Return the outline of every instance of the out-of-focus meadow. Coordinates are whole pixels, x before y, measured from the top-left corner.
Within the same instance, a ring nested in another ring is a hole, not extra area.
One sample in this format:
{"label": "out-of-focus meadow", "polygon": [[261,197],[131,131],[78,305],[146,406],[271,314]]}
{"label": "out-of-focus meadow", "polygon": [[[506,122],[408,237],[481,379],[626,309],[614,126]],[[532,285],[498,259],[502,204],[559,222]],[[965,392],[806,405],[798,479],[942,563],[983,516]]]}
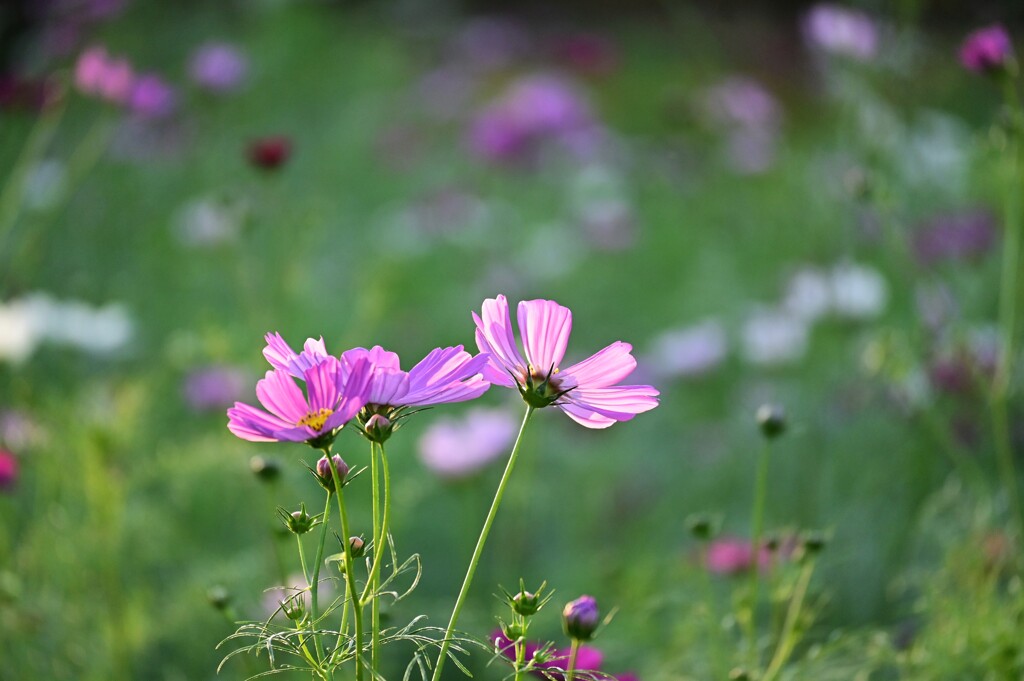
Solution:
{"label": "out-of-focus meadow", "polygon": [[[753,413],[764,402],[784,405],[789,426],[771,452],[764,528],[784,546],[808,528],[828,537],[810,587],[800,643],[784,679],[1012,679],[1024,675],[1019,535],[989,409],[1001,359],[1019,354],[1005,328],[1006,218],[1021,209],[1009,154],[1014,134],[998,78],[966,70],[957,59],[959,43],[985,16],[953,28],[830,5],[768,16],[720,15],[680,4],[612,14],[462,14],[430,3],[196,2],[83,2],[27,3],[26,24],[6,37],[0,102],[0,679],[241,679],[268,669],[266,655],[233,658],[216,674],[235,620],[265,619],[277,605],[271,589],[300,570],[273,510],[323,503],[308,471],[319,453],[301,445],[244,443],[226,430],[225,410],[236,400],[253,403],[265,332],[279,331],[294,344],[323,335],[329,352],[378,344],[414,359],[443,344],[475,347],[470,313],[495,294],[556,300],[573,309],[572,362],[618,339],[632,343],[639,363],[635,380],[661,389],[660,407],[603,432],[583,429],[553,409],[541,410],[531,428],[459,628],[486,641],[502,608],[491,594],[547,579],[559,604],[586,592],[617,613],[598,639],[606,671],[644,679],[721,679],[743,661],[730,611],[749,571],[755,467],[762,440]],[[424,571],[416,591],[383,613],[396,624],[423,613],[443,627],[523,410],[515,392],[494,387],[479,400],[418,413],[390,440],[393,540],[404,555],[419,553]],[[782,547],[762,579],[779,627],[797,570]],[[687,529],[687,516],[707,512],[721,520],[720,536],[704,550]],[[335,448],[354,467],[368,464],[365,442],[343,431]],[[369,488],[351,485],[352,526],[368,533]],[[508,668],[479,651],[467,663],[477,679],[504,678]],[[565,643],[554,606],[537,621],[536,636]],[[281,478],[268,484],[249,469],[253,455],[278,462]],[[1011,455],[1020,451],[1019,400],[1008,392]],[[395,645],[383,667],[388,679],[401,678],[409,652]],[[231,602],[220,612],[209,599],[227,592]]]}

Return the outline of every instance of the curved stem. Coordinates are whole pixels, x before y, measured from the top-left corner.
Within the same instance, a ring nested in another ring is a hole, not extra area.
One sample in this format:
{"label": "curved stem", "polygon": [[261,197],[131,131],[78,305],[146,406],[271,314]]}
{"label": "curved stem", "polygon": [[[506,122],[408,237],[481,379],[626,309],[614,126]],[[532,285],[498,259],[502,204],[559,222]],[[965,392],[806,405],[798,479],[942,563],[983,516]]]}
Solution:
{"label": "curved stem", "polygon": [[[322,526],[315,560],[310,581],[311,620],[313,637],[318,660],[323,663],[326,659],[321,637],[318,631],[319,621],[319,613],[318,600],[320,568],[323,562],[323,556],[326,537],[331,512],[330,495],[328,492],[322,520]],[[333,680],[333,674],[328,667],[325,678]]]}
{"label": "curved stem", "polygon": [[446,629],[432,677],[432,681],[439,681],[450,645],[452,635],[455,629],[492,525],[495,518],[512,471],[516,462],[523,434],[535,408],[528,406],[509,458],[478,539],[459,593],[456,600],[451,617]]}
{"label": "curved stem", "polygon": [[752,513],[751,563],[749,618],[747,624],[749,643],[751,655],[759,667],[757,645],[757,637],[756,614],[759,597],[761,538],[767,487],[767,480],[770,445],[766,439],[759,456],[755,487],[755,495]]}
{"label": "curved stem", "polygon": [[573,637],[571,645],[568,668],[566,672],[566,681],[573,681],[575,673],[577,659],[580,645],[580,641]]}
{"label": "curved stem", "polygon": [[794,635],[797,623],[808,589],[810,581],[815,565],[815,560],[809,560],[802,570],[792,599],[788,607],[785,621],[778,646],[767,669],[760,681],[771,681],[776,678],[795,647],[799,637]]}

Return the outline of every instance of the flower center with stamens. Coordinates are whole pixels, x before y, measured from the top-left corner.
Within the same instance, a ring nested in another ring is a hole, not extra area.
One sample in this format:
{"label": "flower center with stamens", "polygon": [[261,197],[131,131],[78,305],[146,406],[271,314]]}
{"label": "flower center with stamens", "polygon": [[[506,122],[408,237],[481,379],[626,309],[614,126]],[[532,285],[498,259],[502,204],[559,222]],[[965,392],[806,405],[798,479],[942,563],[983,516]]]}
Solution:
{"label": "flower center with stamens", "polygon": [[322,408],[314,412],[311,412],[298,421],[296,425],[301,426],[307,426],[317,431],[320,431],[329,417],[333,414],[333,410],[326,408]]}
{"label": "flower center with stamens", "polygon": [[520,392],[526,402],[532,406],[539,408],[553,404],[569,389],[575,387],[575,382],[571,381],[568,385],[563,385],[564,381],[558,376],[559,370],[556,366],[546,370],[540,370],[530,363],[524,370],[520,369],[521,380],[517,379]]}

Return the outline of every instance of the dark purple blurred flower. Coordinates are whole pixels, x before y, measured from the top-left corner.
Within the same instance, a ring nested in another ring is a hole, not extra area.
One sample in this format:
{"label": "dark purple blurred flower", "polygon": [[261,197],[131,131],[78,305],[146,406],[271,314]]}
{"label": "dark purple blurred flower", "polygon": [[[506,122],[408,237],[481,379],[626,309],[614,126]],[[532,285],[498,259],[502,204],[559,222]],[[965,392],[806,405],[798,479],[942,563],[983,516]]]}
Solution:
{"label": "dark purple blurred flower", "polygon": [[961,394],[970,392],[975,383],[974,372],[970,358],[961,353],[956,353],[936,357],[929,363],[928,372],[929,380],[933,387],[942,392],[949,394]]}
{"label": "dark purple blurred flower", "polygon": [[943,260],[962,260],[978,258],[989,252],[995,244],[996,234],[996,219],[989,211],[981,209],[954,212],[940,215],[927,221],[918,227],[913,236],[913,250],[918,261],[924,265],[932,265]]}
{"label": "dark purple blurred flower", "polygon": [[220,411],[240,400],[246,395],[250,379],[246,372],[234,367],[226,366],[209,366],[195,371],[187,376],[182,387],[184,399],[194,411]]}
{"label": "dark purple blurred flower", "polygon": [[586,99],[574,84],[562,78],[546,74],[533,74],[513,82],[502,95],[482,109],[472,121],[469,132],[469,144],[472,151],[486,160],[494,162],[511,162],[528,160],[544,143],[555,142],[574,152],[585,153],[592,147],[597,125]]}
{"label": "dark purple blurred flower", "polygon": [[292,143],[290,138],[282,135],[275,135],[261,138],[251,141],[247,148],[247,155],[252,165],[265,170],[274,170],[279,168],[290,158],[292,151]]}
{"label": "dark purple blurred flower", "polygon": [[40,112],[55,101],[61,94],[55,82],[44,77],[36,78],[26,77],[12,72],[10,73],[0,73],[0,109],[17,109],[34,112]]}
{"label": "dark purple blurred flower", "polygon": [[811,46],[829,53],[866,62],[875,56],[878,46],[878,30],[873,20],[867,15],[857,10],[833,4],[819,4],[812,8],[804,18],[803,27],[805,38]]}
{"label": "dark purple blurred flower", "polygon": [[998,24],[974,31],[966,37],[960,48],[959,57],[963,66],[971,71],[981,73],[994,73],[1004,70],[1013,59],[1014,55],[1012,44],[1009,36],[1004,27]]}
{"label": "dark purple blurred flower", "polygon": [[17,458],[10,452],[4,449],[0,449],[0,490],[10,490],[15,484],[18,477],[19,470]]}
{"label": "dark purple blurred flower", "polygon": [[507,67],[530,53],[532,45],[529,35],[521,25],[511,20],[491,17],[485,17],[469,20],[455,37],[452,47],[452,60],[458,63],[465,63],[478,70],[493,70]]}
{"label": "dark purple blurred flower", "polygon": [[600,614],[596,599],[589,595],[584,595],[564,605],[562,614],[565,631],[572,638],[578,640],[588,640],[592,637],[600,622]]}
{"label": "dark purple blurred flower", "polygon": [[190,58],[189,73],[192,80],[201,87],[212,92],[223,93],[235,90],[244,84],[249,70],[249,63],[245,54],[235,47],[226,43],[208,43],[198,48]]}
{"label": "dark purple blurred flower", "polygon": [[[707,570],[715,574],[726,575],[734,575],[749,571],[754,565],[754,553],[750,540],[732,537],[723,537],[712,542],[708,547],[705,566]],[[771,567],[772,557],[771,553],[767,547],[762,546],[757,556],[757,567],[760,572],[765,572]]]}
{"label": "dark purple blurred flower", "polygon": [[565,65],[585,75],[596,76],[605,76],[615,71],[619,64],[619,54],[614,43],[606,37],[597,34],[580,32],[559,36],[553,41],[552,50],[555,57]]}
{"label": "dark purple blurred flower", "polygon": [[174,89],[164,80],[156,74],[144,74],[137,79],[132,89],[128,104],[129,108],[134,112],[145,118],[162,118],[168,116],[174,112],[177,106],[177,96]]}
{"label": "dark purple blurred flower", "polygon": [[[566,676],[560,670],[565,670],[568,666],[570,649],[554,649],[549,651],[550,658],[538,665],[539,669],[535,669],[532,673],[539,677],[556,681],[562,681]],[[603,655],[600,650],[582,644],[578,649],[576,668],[579,672],[598,672],[603,662]],[[509,659],[514,660],[515,656],[514,642],[509,639],[499,630],[492,634],[491,639],[500,653]],[[542,647],[537,643],[526,641],[525,646],[525,658],[528,662]]]}
{"label": "dark purple blurred flower", "polygon": [[704,91],[701,100],[702,113],[710,119],[710,123],[718,127],[765,128],[776,128],[781,122],[781,109],[775,97],[758,81],[745,76],[731,76]]}

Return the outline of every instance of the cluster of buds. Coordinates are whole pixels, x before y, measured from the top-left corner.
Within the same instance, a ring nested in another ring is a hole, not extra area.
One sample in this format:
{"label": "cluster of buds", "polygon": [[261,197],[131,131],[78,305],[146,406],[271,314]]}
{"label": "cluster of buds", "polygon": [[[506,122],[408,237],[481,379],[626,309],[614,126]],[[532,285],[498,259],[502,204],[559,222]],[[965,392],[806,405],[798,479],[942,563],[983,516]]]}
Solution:
{"label": "cluster of buds", "polygon": [[512,611],[513,615],[510,622],[501,622],[502,631],[508,640],[515,642],[526,637],[530,617],[538,613],[553,596],[553,591],[544,592],[548,583],[544,582],[534,591],[528,591],[525,587],[524,580],[520,579],[520,590],[514,595],[503,589],[504,599]]}

